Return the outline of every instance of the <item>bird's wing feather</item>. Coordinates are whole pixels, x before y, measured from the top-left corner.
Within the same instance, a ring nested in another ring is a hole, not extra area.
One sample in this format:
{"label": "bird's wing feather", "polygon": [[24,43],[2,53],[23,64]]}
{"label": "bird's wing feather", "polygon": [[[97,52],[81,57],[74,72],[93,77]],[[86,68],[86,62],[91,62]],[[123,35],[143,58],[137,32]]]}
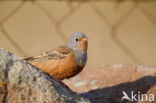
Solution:
{"label": "bird's wing feather", "polygon": [[61,46],[56,49],[51,50],[43,53],[40,54],[42,55],[36,56],[32,56],[24,59],[29,61],[33,61],[40,60],[38,61],[43,60],[47,60],[52,59],[59,60],[64,58],[71,52],[71,48],[70,50],[67,46],[63,45],[64,46]]}

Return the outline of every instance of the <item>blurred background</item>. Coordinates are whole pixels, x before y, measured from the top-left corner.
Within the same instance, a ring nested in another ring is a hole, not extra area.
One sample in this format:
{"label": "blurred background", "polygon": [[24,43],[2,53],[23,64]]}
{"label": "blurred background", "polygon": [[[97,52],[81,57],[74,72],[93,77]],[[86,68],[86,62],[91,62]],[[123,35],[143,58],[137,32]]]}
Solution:
{"label": "blurred background", "polygon": [[88,62],[86,67],[95,67],[110,64],[131,63],[156,66],[156,0],[0,0],[0,47],[6,48],[8,50],[19,56],[26,57],[38,54],[47,50],[53,49],[62,44],[65,44],[69,36],[74,32],[82,32],[86,34],[89,39]]}

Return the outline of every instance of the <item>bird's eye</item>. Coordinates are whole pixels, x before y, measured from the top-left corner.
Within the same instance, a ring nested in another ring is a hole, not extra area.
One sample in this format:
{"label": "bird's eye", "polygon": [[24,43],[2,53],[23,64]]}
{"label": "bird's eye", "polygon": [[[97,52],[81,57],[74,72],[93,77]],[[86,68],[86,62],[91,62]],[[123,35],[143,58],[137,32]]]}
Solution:
{"label": "bird's eye", "polygon": [[78,38],[76,38],[75,41],[78,41]]}

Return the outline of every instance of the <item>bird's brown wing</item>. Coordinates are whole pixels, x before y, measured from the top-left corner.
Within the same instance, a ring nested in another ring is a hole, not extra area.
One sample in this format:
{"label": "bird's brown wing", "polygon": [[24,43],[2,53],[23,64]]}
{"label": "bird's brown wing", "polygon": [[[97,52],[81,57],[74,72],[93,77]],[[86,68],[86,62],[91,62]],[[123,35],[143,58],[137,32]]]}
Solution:
{"label": "bird's brown wing", "polygon": [[71,48],[70,50],[67,46],[63,45],[61,46],[56,49],[51,50],[43,53],[40,54],[42,55],[37,56],[33,56],[26,58],[25,59],[25,60],[32,61],[39,61],[52,59],[59,60],[64,58],[71,52]]}

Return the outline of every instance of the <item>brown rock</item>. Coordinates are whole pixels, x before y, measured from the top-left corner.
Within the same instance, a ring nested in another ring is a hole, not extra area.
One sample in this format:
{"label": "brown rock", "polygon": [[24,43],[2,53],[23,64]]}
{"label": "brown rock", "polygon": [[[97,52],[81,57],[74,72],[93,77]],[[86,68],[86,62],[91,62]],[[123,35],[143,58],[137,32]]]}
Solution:
{"label": "brown rock", "polygon": [[[124,65],[120,64],[122,65],[102,66],[104,67],[86,69],[80,73],[80,74],[73,78],[64,81],[71,89],[92,101],[94,103],[140,103],[138,96],[139,96],[143,94],[149,94],[149,90],[150,92],[150,93],[155,95],[156,97],[156,89],[152,86],[156,85],[156,80],[155,75],[156,71],[156,67],[147,66],[135,65],[129,65],[131,64]],[[131,96],[132,92],[137,95],[136,98],[137,98],[136,102],[134,99],[133,101],[125,100],[125,99],[121,101],[121,99],[123,96],[123,91],[128,95],[131,100]],[[156,100],[152,102],[144,101],[144,103],[156,103]]]}
{"label": "brown rock", "polygon": [[88,103],[90,102],[86,99],[74,93],[66,88],[65,88],[59,83],[49,76],[41,71],[41,70],[33,66],[26,61],[21,58],[20,58],[1,48],[0,51],[0,103]]}

